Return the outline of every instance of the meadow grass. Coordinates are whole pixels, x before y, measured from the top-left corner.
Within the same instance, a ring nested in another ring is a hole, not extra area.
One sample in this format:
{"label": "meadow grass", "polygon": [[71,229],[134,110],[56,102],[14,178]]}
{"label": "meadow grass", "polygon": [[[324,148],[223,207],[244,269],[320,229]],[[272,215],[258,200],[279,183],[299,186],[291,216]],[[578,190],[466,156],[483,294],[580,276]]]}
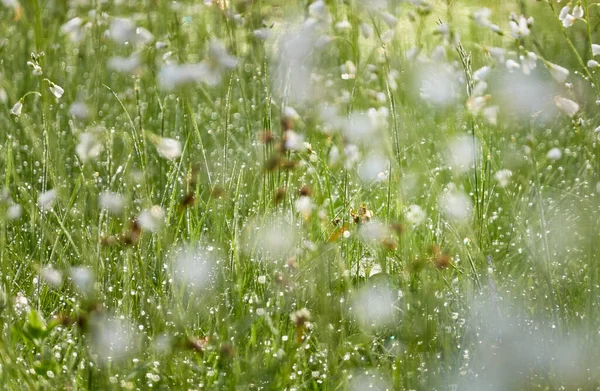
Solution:
{"label": "meadow grass", "polygon": [[556,1],[293,1],[109,2],[5,0],[0,7],[0,268],[1,283],[0,383],[4,389],[224,389],[587,390],[598,389],[598,294],[600,158],[597,127],[600,92],[594,59],[600,8],[592,1],[567,5]]}

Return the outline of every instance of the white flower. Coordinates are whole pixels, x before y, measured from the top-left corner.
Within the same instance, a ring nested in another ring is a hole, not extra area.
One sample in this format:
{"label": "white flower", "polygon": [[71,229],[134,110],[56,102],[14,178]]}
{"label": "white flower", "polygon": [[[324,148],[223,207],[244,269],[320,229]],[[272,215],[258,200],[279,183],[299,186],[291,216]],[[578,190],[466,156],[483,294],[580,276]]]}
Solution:
{"label": "white flower", "polygon": [[486,46],[485,45],[484,50],[492,56],[496,61],[500,63],[504,62],[504,60],[506,53],[506,49],[498,47],[490,47]]}
{"label": "white flower", "polygon": [[64,93],[64,89],[61,87],[52,82],[50,82],[49,88],[52,94],[58,99],[60,99]]}
{"label": "white flower", "polygon": [[285,133],[285,148],[289,150],[297,151],[301,151],[305,149],[304,142],[304,136],[297,133],[292,130],[287,130]]}
{"label": "white flower", "polygon": [[260,29],[254,30],[253,33],[254,37],[259,38],[257,39],[265,40],[269,37],[271,33],[271,29],[267,28],[262,28]]}
{"label": "white flower", "polygon": [[483,8],[476,10],[473,14],[473,18],[478,25],[482,27],[488,27],[491,23],[489,19],[491,15],[492,11],[488,8]]}
{"label": "white flower", "polygon": [[88,160],[97,158],[101,153],[103,148],[101,143],[99,143],[95,134],[90,132],[86,132],[79,135],[79,142],[76,148],[76,152],[79,158],[84,162]]}
{"label": "white flower", "polygon": [[506,187],[509,183],[512,176],[512,171],[507,169],[503,169],[496,172],[494,176],[495,178],[498,182],[501,187]]}
{"label": "white flower", "polygon": [[481,96],[484,94],[488,87],[488,84],[484,81],[480,81],[475,84],[475,85],[472,92],[472,96]]}
{"label": "white flower", "polygon": [[587,65],[588,67],[593,69],[598,67],[599,65],[600,67],[600,63],[599,63],[595,60],[589,60],[587,63]]}
{"label": "white flower", "polygon": [[407,221],[414,225],[418,225],[420,224],[425,220],[426,216],[425,212],[423,210],[420,206],[416,205],[410,205],[405,215]]}
{"label": "white flower", "polygon": [[20,116],[22,112],[23,105],[23,101],[21,100],[19,100],[12,108],[10,113],[16,116]]}
{"label": "white flower", "polygon": [[581,3],[578,3],[573,9],[572,14],[576,19],[580,19],[584,17],[584,11],[582,5],[581,7]]}
{"label": "white flower", "polygon": [[505,64],[508,71],[511,72],[512,72],[519,69],[521,67],[519,63],[511,59],[508,59]]}
{"label": "white flower", "polygon": [[571,117],[574,117],[579,110],[579,105],[575,102],[569,99],[561,97],[562,96],[556,96],[554,99],[556,106],[562,111],[566,114]]}
{"label": "white flower", "polygon": [[109,33],[110,37],[115,41],[121,44],[124,44],[135,38],[136,29],[134,23],[130,19],[122,18],[113,18],[110,26]]}
{"label": "white flower", "polygon": [[385,12],[381,14],[381,16],[384,21],[389,27],[391,29],[395,28],[395,27],[398,23],[398,18],[393,15],[392,15],[389,13]]}
{"label": "white flower", "polygon": [[285,106],[283,110],[282,117],[286,119],[293,120],[297,120],[301,117],[300,116],[296,110],[293,107],[289,106]]}
{"label": "white flower", "polygon": [[463,135],[453,140],[449,145],[444,154],[445,161],[451,168],[454,172],[460,173],[464,173],[470,170],[474,164],[478,146],[471,136]]}
{"label": "white flower", "polygon": [[39,65],[35,64],[33,67],[33,69],[32,73],[37,76],[41,76],[43,73],[42,69]]}
{"label": "white flower", "polygon": [[52,189],[40,194],[38,197],[37,202],[38,207],[43,211],[49,209],[51,209],[55,202],[56,197],[57,193],[55,189]]}
{"label": "white flower", "polygon": [[153,42],[154,41],[154,37],[152,33],[148,30],[142,27],[138,27],[136,30],[136,43],[142,45],[147,45]]}
{"label": "white flower", "polygon": [[360,25],[360,28],[363,35],[366,39],[370,38],[373,34],[373,29],[368,23],[364,22],[363,21]]}
{"label": "white flower", "polygon": [[204,68],[204,74],[201,79],[208,85],[215,85],[219,83],[221,79],[221,73],[226,70],[235,68],[237,64],[237,59],[229,54],[227,52],[220,40],[212,39],[209,44],[208,52],[205,60],[200,63]]}
{"label": "white flower", "polygon": [[573,16],[571,14],[567,14],[563,20],[562,21],[563,26],[566,28],[571,27],[577,19]]}
{"label": "white flower", "polygon": [[341,74],[342,79],[346,80],[350,79],[354,79],[356,75],[357,69],[353,62],[349,60],[340,66]]}
{"label": "white flower", "polygon": [[564,20],[567,16],[568,15],[570,10],[570,6],[568,4],[561,9],[558,17],[560,21],[564,21]]}
{"label": "white flower", "polygon": [[592,44],[592,50],[593,56],[595,56],[600,55],[600,44]]}
{"label": "white flower", "polygon": [[525,16],[521,15],[515,20],[510,20],[509,24],[513,37],[517,39],[528,36],[530,34],[529,25],[530,21]]}
{"label": "white flower", "polygon": [[556,147],[551,149],[547,152],[547,153],[546,157],[550,160],[556,161],[562,157],[562,153],[560,149]]}
{"label": "white flower", "polygon": [[141,212],[137,219],[138,225],[143,229],[152,232],[157,232],[162,226],[164,224],[165,214],[164,210],[160,206],[156,205],[151,208],[144,210]]}
{"label": "white flower", "polygon": [[348,20],[346,19],[343,20],[337,23],[336,24],[335,26],[337,30],[342,31],[349,30],[353,27],[352,26]]}
{"label": "white flower", "polygon": [[63,277],[61,272],[53,268],[50,267],[46,267],[41,270],[41,277],[50,285],[57,287],[61,285],[63,280]]}
{"label": "white flower", "polygon": [[107,66],[109,70],[113,70],[119,72],[132,74],[136,72],[141,65],[141,58],[136,54],[134,54],[129,57],[123,57],[117,56],[109,58]]}
{"label": "white flower", "polygon": [[475,81],[484,81],[490,73],[492,69],[490,66],[485,66],[478,69],[473,73],[473,77]]}
{"label": "white flower", "polygon": [[13,204],[7,209],[6,216],[7,220],[11,221],[16,220],[20,218],[22,214],[22,209],[21,205],[17,204]]}
{"label": "white flower", "polygon": [[537,56],[535,53],[531,52],[527,52],[527,56],[521,56],[520,58],[523,71],[524,74],[529,75],[533,69],[535,69],[537,65]]}
{"label": "white flower", "polygon": [[156,148],[158,153],[163,157],[169,160],[174,160],[182,155],[182,148],[181,143],[177,140],[170,138],[159,138],[156,144]]}
{"label": "white flower", "polygon": [[547,62],[546,65],[554,80],[561,84],[564,83],[569,75],[569,70],[563,67],[553,63]]}
{"label": "white flower", "polygon": [[491,106],[483,109],[482,114],[483,116],[490,125],[497,125],[497,118],[499,107],[497,106]]}
{"label": "white flower", "polygon": [[295,205],[296,209],[305,219],[309,218],[314,206],[310,197],[308,196],[301,196],[295,201]]}
{"label": "white flower", "polygon": [[64,23],[61,27],[61,32],[67,35],[72,42],[77,42],[81,40],[83,33],[82,27],[83,25],[83,20],[79,17],[75,17]]}
{"label": "white flower", "polygon": [[99,198],[99,204],[101,208],[115,215],[121,214],[125,204],[125,198],[121,194],[112,192],[105,191],[105,192],[100,193]]}
{"label": "white flower", "polygon": [[478,96],[474,94],[474,95],[467,100],[467,105],[466,103],[467,108],[472,114],[476,115],[482,110],[486,103],[488,99],[488,97],[484,96]]}
{"label": "white flower", "polygon": [[83,120],[87,119],[89,116],[89,111],[87,105],[82,101],[76,101],[70,106],[69,111],[72,116],[78,119]]}
{"label": "white flower", "polygon": [[440,197],[439,201],[441,209],[448,219],[458,222],[465,222],[471,215],[473,207],[471,199],[463,192],[458,190],[453,184],[450,184],[448,190]]}

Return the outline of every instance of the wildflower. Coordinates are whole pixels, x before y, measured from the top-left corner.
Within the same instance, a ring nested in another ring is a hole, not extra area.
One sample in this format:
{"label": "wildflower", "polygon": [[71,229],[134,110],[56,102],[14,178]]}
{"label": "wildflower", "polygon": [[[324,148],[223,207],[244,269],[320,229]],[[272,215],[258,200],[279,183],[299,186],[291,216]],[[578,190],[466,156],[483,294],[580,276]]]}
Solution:
{"label": "wildflower", "polygon": [[175,282],[184,286],[188,289],[196,291],[203,290],[211,287],[213,280],[216,276],[216,269],[217,261],[213,247],[207,246],[194,246],[186,245],[176,250],[173,256],[172,276]]}
{"label": "wildflower", "polygon": [[494,177],[498,182],[501,187],[506,187],[509,183],[512,176],[512,171],[507,169],[505,169],[497,171]]}
{"label": "wildflower", "polygon": [[164,209],[157,205],[155,205],[149,209],[143,210],[138,217],[137,221],[140,227],[145,230],[152,232],[157,232],[161,228],[164,223],[165,215]]}
{"label": "wildflower", "polygon": [[297,327],[304,327],[307,325],[311,318],[311,314],[309,310],[305,308],[301,309],[291,313],[290,315],[290,319],[294,324]]}
{"label": "wildflower", "polygon": [[391,14],[386,12],[385,12],[381,14],[381,16],[384,21],[389,27],[391,29],[395,28],[398,23],[398,18]]}
{"label": "wildflower", "polygon": [[372,286],[368,286],[359,291],[352,300],[352,307],[358,320],[362,327],[367,328],[375,328],[385,326],[393,322],[395,313],[394,308],[394,300],[392,292],[389,288],[385,287]]}
{"label": "wildflower", "polygon": [[418,225],[420,224],[425,220],[426,216],[425,212],[423,210],[420,206],[414,204],[409,206],[407,211],[405,215],[407,221],[414,225]]}
{"label": "wildflower", "polygon": [[105,191],[105,192],[100,193],[99,198],[99,204],[101,208],[115,215],[121,214],[125,204],[125,198],[121,194],[112,192]]}
{"label": "wildflower", "polygon": [[476,10],[473,14],[473,18],[478,25],[482,27],[487,27],[491,23],[489,19],[492,13],[491,9],[487,8],[483,8]]}
{"label": "wildflower", "polygon": [[14,308],[17,313],[29,312],[30,308],[28,299],[20,292],[18,292],[15,298],[14,303]]}
{"label": "wildflower", "polygon": [[79,142],[76,148],[76,152],[79,158],[84,162],[88,160],[97,158],[100,154],[103,148],[101,143],[100,145],[95,134],[90,132],[84,132],[79,135]]}
{"label": "wildflower", "polygon": [[600,65],[596,60],[589,60],[587,63],[587,65],[588,67],[593,69],[599,67]]}
{"label": "wildflower", "polygon": [[110,38],[120,44],[124,44],[130,41],[135,38],[136,32],[135,24],[129,19],[123,18],[113,18],[109,30],[109,34]]}
{"label": "wildflower", "polygon": [[497,116],[499,108],[498,106],[491,106],[483,109],[482,114],[483,116],[490,125],[497,125]]}
{"label": "wildflower", "polygon": [[492,69],[490,66],[485,66],[478,69],[473,73],[473,77],[475,81],[484,81],[490,73]]}
{"label": "wildflower", "polygon": [[577,20],[583,19],[585,13],[583,8],[579,2],[573,9],[571,13],[569,13],[570,9],[569,5],[563,7],[560,12],[558,18],[562,23],[564,28],[568,28],[572,26]]}
{"label": "wildflower", "polygon": [[446,162],[451,168],[454,171],[460,174],[470,170],[474,162],[476,151],[477,153],[477,145],[472,138],[472,137],[464,135],[457,138],[450,143],[444,155]]}
{"label": "wildflower", "polygon": [[514,70],[520,69],[521,65],[517,62],[511,59],[508,59],[505,64],[508,71],[511,72],[516,71]]}
{"label": "wildflower", "polygon": [[301,196],[296,200],[295,205],[297,211],[307,220],[310,216],[314,207],[310,196]]}
{"label": "wildflower", "polygon": [[373,34],[373,29],[368,23],[364,22],[363,22],[360,24],[360,28],[364,38],[369,39]]}
{"label": "wildflower", "polygon": [[354,79],[356,76],[357,69],[356,67],[352,61],[348,60],[340,67],[342,75],[341,76],[343,80]]}
{"label": "wildflower", "polygon": [[20,116],[22,112],[23,105],[23,101],[21,98],[12,108],[10,113],[16,116]]}
{"label": "wildflower", "polygon": [[471,199],[463,192],[457,189],[455,185],[451,183],[440,198],[439,201],[441,209],[447,218],[456,222],[465,222],[471,215],[473,207]]}
{"label": "wildflower", "polygon": [[500,63],[504,62],[504,60],[506,53],[506,49],[498,47],[494,47],[484,46],[484,50],[492,56],[496,61]]}
{"label": "wildflower", "polygon": [[56,84],[47,79],[46,80],[50,83],[49,88],[52,94],[58,99],[60,99],[64,93],[64,89]]}
{"label": "wildflower", "polygon": [[16,220],[20,218],[22,214],[22,209],[21,205],[17,204],[13,204],[7,209],[6,216],[7,220],[11,221]]}
{"label": "wildflower", "polygon": [[335,26],[338,31],[342,31],[349,30],[353,27],[352,26],[348,20],[346,19],[343,20],[337,23],[336,24]]}
{"label": "wildflower", "polygon": [[38,197],[37,202],[38,207],[43,211],[49,209],[51,209],[55,202],[57,194],[56,189],[52,189],[40,194]]}
{"label": "wildflower", "polygon": [[213,38],[209,44],[208,53],[206,59],[199,64],[201,72],[200,77],[203,82],[211,86],[217,85],[220,81],[222,72],[229,69],[235,68],[237,64],[237,59],[233,56],[227,53],[226,49],[220,41]]}
{"label": "wildflower", "polygon": [[182,148],[181,143],[177,140],[170,138],[166,138],[158,137],[155,141],[156,147],[158,154],[165,158],[169,160],[173,160],[180,157],[182,154]]}
{"label": "wildflower", "polygon": [[510,21],[509,24],[512,34],[514,38],[519,39],[527,36],[531,33],[529,28],[532,23],[532,19],[530,17],[529,19],[522,15],[521,16],[512,18],[513,20]]}
{"label": "wildflower", "polygon": [[61,272],[53,268],[50,267],[46,267],[41,270],[41,277],[50,285],[57,287],[61,285],[63,280],[63,277]]}
{"label": "wildflower", "polygon": [[265,40],[270,36],[271,32],[272,31],[268,28],[263,28],[255,30],[253,32],[254,37],[261,40]]}
{"label": "wildflower", "polygon": [[531,52],[527,52],[526,56],[520,56],[522,69],[524,74],[529,75],[533,69],[535,69],[537,65],[537,56],[535,53]]}
{"label": "wildflower", "polygon": [[108,69],[113,70],[119,72],[132,74],[136,72],[141,65],[141,58],[136,54],[134,54],[129,57],[124,57],[116,56],[109,59],[107,65]]}
{"label": "wildflower", "polygon": [[284,146],[286,150],[300,151],[304,150],[304,136],[297,133],[292,130],[286,130],[284,136]]}
{"label": "wildflower", "polygon": [[560,149],[556,147],[551,149],[547,152],[546,157],[550,160],[556,161],[562,157],[562,153]]}
{"label": "wildflower", "polygon": [[74,117],[80,120],[84,120],[88,118],[89,116],[89,111],[87,105],[82,101],[76,101],[71,105],[69,109],[69,113]]}
{"label": "wildflower", "polygon": [[592,44],[592,52],[593,56],[595,56],[600,55],[600,44]]}
{"label": "wildflower", "polygon": [[562,111],[566,114],[571,117],[574,117],[575,115],[579,110],[579,105],[575,102],[569,99],[561,97],[562,96],[556,96],[554,99],[556,106]]}
{"label": "wildflower", "polygon": [[564,83],[569,75],[569,70],[563,67],[553,63],[547,62],[546,65],[551,75],[554,79],[556,81],[561,84]]}
{"label": "wildflower", "polygon": [[74,17],[62,25],[60,29],[62,33],[67,35],[72,42],[77,42],[81,40],[83,34],[82,27],[84,22],[82,18],[78,17]]}

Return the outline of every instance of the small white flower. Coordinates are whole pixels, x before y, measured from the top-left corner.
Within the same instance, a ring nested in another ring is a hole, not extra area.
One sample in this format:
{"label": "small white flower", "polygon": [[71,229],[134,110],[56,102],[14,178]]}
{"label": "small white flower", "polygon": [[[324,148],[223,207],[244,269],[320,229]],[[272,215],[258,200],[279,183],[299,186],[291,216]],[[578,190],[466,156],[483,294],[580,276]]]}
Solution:
{"label": "small white flower", "polygon": [[505,64],[508,71],[511,72],[520,69],[521,65],[517,62],[511,59],[508,59]]}
{"label": "small white flower", "polygon": [[571,14],[567,14],[563,20],[562,21],[563,27],[567,28],[572,26],[575,22],[577,19],[573,16]]}
{"label": "small white flower", "polygon": [[505,57],[506,53],[506,49],[498,47],[490,47],[486,46],[485,48],[484,46],[484,50],[492,56],[496,61],[500,63],[504,62]]}
{"label": "small white flower", "polygon": [[61,32],[67,35],[72,42],[78,42],[82,37],[82,32],[83,20],[79,17],[75,17],[64,23],[61,27]]}
{"label": "small white flower", "polygon": [[472,213],[473,205],[471,199],[463,192],[457,189],[454,184],[450,184],[448,190],[440,197],[439,202],[441,209],[447,218],[456,222],[464,222],[469,219]]}
{"label": "small white flower", "polygon": [[37,76],[41,76],[43,74],[43,70],[42,69],[39,65],[35,64],[33,67],[32,73]]}
{"label": "small white flower", "polygon": [[423,210],[420,206],[416,205],[410,205],[405,215],[407,221],[412,224],[415,225],[419,225],[425,220],[426,216],[425,212]]}
{"label": "small white flower", "polygon": [[173,160],[180,157],[182,154],[182,148],[181,143],[177,140],[170,138],[160,138],[156,144],[156,148],[158,153],[163,157],[169,160]]}
{"label": "small white flower", "polygon": [[561,84],[564,83],[569,75],[569,70],[563,67],[553,63],[547,62],[546,66],[554,79],[556,81]]}
{"label": "small white flower", "polygon": [[338,31],[344,31],[349,30],[353,27],[352,26],[348,20],[346,19],[343,20],[337,23],[336,24],[335,26]]}
{"label": "small white flower", "polygon": [[57,287],[61,285],[63,280],[63,277],[61,272],[53,268],[49,267],[46,267],[41,270],[41,276],[43,280],[44,280],[50,285]]}
{"label": "small white flower", "polygon": [[364,38],[369,39],[373,34],[373,29],[368,23],[364,22],[363,22],[360,24],[360,28]]}
{"label": "small white flower", "polygon": [[99,204],[102,209],[106,210],[114,215],[120,215],[125,205],[125,198],[121,194],[112,192],[105,191],[105,192],[100,193],[99,198]]}
{"label": "small white flower", "polygon": [[22,209],[21,205],[17,204],[13,204],[7,209],[6,216],[7,220],[11,221],[16,220],[20,218],[22,214]]}
{"label": "small white flower", "polygon": [[391,29],[395,28],[398,23],[398,18],[393,15],[392,15],[389,13],[385,12],[381,14],[381,16],[384,21],[389,27]]}
{"label": "small white flower", "polygon": [[20,116],[22,112],[23,106],[23,102],[24,101],[20,100],[12,107],[11,111],[11,115],[12,114],[16,116]]}
{"label": "small white flower", "polygon": [[556,161],[562,157],[562,153],[560,149],[556,147],[551,149],[547,152],[547,153],[546,157],[550,160]]}
{"label": "small white flower", "polygon": [[489,19],[491,15],[492,11],[488,8],[483,8],[476,10],[473,14],[473,18],[478,25],[482,27],[488,27],[491,23]]}
{"label": "small white flower", "polygon": [[592,50],[593,56],[595,56],[600,55],[600,44],[592,44]]}
{"label": "small white flower", "polygon": [[587,62],[587,66],[592,69],[596,68],[600,66],[600,62],[599,64],[596,60],[590,60]]}
{"label": "small white flower", "polygon": [[71,105],[69,109],[69,113],[74,117],[80,120],[84,120],[88,118],[89,116],[89,111],[87,105],[82,101],[76,101]]}
{"label": "small white flower", "polygon": [[304,142],[304,136],[297,133],[292,130],[287,130],[285,133],[285,148],[290,150],[297,151],[301,151],[305,149]]}
{"label": "small white flower", "polygon": [[478,69],[473,73],[473,77],[475,81],[484,81],[490,73],[492,69],[490,66],[485,66]]}
{"label": "small white flower", "polygon": [[91,270],[87,267],[83,266],[77,267],[72,267],[70,271],[70,276],[76,288],[81,292],[90,292],[93,287],[93,275]]}
{"label": "small white flower", "polygon": [[108,69],[124,73],[133,74],[140,68],[141,64],[141,60],[137,54],[133,54],[132,56],[128,57],[123,57],[117,56],[109,58],[107,65]]}
{"label": "small white flower", "polygon": [[570,117],[574,117],[579,110],[579,105],[575,102],[569,99],[561,97],[562,96],[556,96],[554,99],[556,106],[562,111]]}
{"label": "small white flower", "polygon": [[482,114],[483,116],[490,125],[497,125],[497,118],[499,107],[497,106],[491,106],[483,109]]}
{"label": "small white flower", "polygon": [[560,21],[564,21],[564,20],[567,16],[568,15],[570,10],[570,6],[568,4],[561,9],[558,17]]}
{"label": "small white flower", "polygon": [[513,37],[517,39],[528,36],[530,34],[529,23],[530,22],[525,16],[521,15],[515,20],[510,20],[509,24]]}
{"label": "small white flower", "polygon": [[54,204],[56,199],[57,193],[55,189],[52,189],[40,194],[38,197],[37,202],[38,207],[43,211],[49,209],[51,209]]}
{"label": "small white flower", "polygon": [[52,94],[58,99],[60,99],[64,93],[64,89],[56,84],[52,82],[50,82],[50,84],[49,88]]}
{"label": "small white flower", "polygon": [[354,79],[356,76],[357,69],[353,62],[349,60],[344,63],[344,64],[340,66],[341,74],[342,79],[346,80],[350,79]]}
{"label": "small white flower", "polygon": [[512,171],[507,169],[503,169],[496,172],[494,176],[495,178],[498,182],[501,187],[506,187],[509,183],[512,176]]}
{"label": "small white flower", "polygon": [[311,214],[314,207],[314,206],[310,197],[308,196],[301,196],[295,201],[295,205],[296,209],[305,219],[309,218]]}
{"label": "small white flower", "polygon": [[537,65],[537,56],[535,53],[531,52],[527,52],[527,56],[521,56],[521,61],[523,72],[524,74],[529,75],[533,69],[535,69]]}
{"label": "small white flower", "polygon": [[572,14],[574,18],[579,19],[583,18],[584,16],[584,11],[582,5],[581,7],[581,3],[578,3],[573,9]]}
{"label": "small white flower", "polygon": [[91,132],[84,132],[79,135],[79,142],[76,148],[76,152],[79,158],[84,162],[98,157],[102,151],[103,148],[101,143],[97,139],[96,135]]}
{"label": "small white flower", "polygon": [[162,226],[164,224],[165,214],[164,210],[160,206],[156,205],[151,208],[145,210],[141,212],[137,219],[139,226],[144,230],[152,232],[157,232]]}
{"label": "small white flower", "polygon": [[271,29],[267,28],[263,28],[255,30],[253,32],[254,37],[261,40],[265,40],[269,37],[271,33]]}

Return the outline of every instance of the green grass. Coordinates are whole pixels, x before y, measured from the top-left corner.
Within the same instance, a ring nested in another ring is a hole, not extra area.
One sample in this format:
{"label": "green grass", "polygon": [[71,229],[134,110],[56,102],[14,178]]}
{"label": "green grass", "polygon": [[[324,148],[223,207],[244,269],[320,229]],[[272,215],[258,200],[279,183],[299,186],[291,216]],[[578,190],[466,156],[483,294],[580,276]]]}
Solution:
{"label": "green grass", "polygon": [[[598,41],[599,8],[590,2],[586,19],[565,30],[556,16],[564,3],[530,2],[431,1],[431,8],[390,0],[385,9],[400,19],[391,30],[381,12],[356,1],[326,1],[331,21],[317,26],[318,36],[330,37],[323,48],[305,32],[293,35],[308,14],[308,2],[230,1],[228,8],[187,3],[141,1],[77,3],[32,0],[0,6],[0,189],[0,293],[0,384],[7,389],[287,389],[526,390],[593,389],[598,388],[598,299],[600,147],[597,136],[597,71],[580,66],[592,58],[590,44]],[[215,37],[238,62],[222,72],[218,83],[191,82],[166,90],[159,82],[167,64],[196,64],[206,58]],[[485,107],[500,106],[496,125],[468,108],[476,69],[491,65]],[[506,58],[520,62],[518,55],[534,51],[538,59],[533,74],[509,73],[483,47],[506,47]],[[150,41],[124,44],[106,34],[118,16],[153,33]],[[529,35],[517,40],[511,35],[508,23],[511,11],[536,18]],[[486,4],[493,9],[491,20],[504,30],[503,37],[477,25],[469,15]],[[84,161],[78,149],[81,133],[92,133],[102,149]],[[156,148],[164,137],[179,140],[183,154],[169,161]],[[118,72],[109,68],[110,59],[135,55],[140,59],[135,71]],[[114,214],[100,207],[102,192],[120,193],[126,202]],[[572,119],[554,106],[555,94],[578,102],[579,109]],[[73,41],[60,27],[76,16],[84,20],[80,40]],[[548,61],[569,69],[568,86],[555,82],[544,64]],[[140,213],[163,208],[154,233]],[[37,198],[53,188],[57,193],[52,207],[41,208]],[[495,176],[502,169],[513,173],[504,187]],[[415,224],[412,205],[420,206],[426,218]],[[88,116],[73,114],[76,101],[86,105]],[[440,21],[451,25],[448,35],[435,33]],[[65,90],[57,100],[46,78]],[[13,107],[25,94],[21,115],[10,114]],[[254,31],[263,28],[271,32],[267,41],[256,37]],[[378,126],[352,127],[370,119],[377,116]],[[305,139],[292,147],[290,129]],[[559,147],[562,156],[554,161],[547,151]],[[288,105],[298,111],[298,118],[285,117]],[[372,36],[365,38],[361,22],[373,28]],[[341,31],[334,26],[347,18],[350,28]],[[39,64],[44,74],[36,75],[28,61]],[[357,67],[354,73],[340,67],[350,61]],[[297,39],[284,51],[285,37]]]}

